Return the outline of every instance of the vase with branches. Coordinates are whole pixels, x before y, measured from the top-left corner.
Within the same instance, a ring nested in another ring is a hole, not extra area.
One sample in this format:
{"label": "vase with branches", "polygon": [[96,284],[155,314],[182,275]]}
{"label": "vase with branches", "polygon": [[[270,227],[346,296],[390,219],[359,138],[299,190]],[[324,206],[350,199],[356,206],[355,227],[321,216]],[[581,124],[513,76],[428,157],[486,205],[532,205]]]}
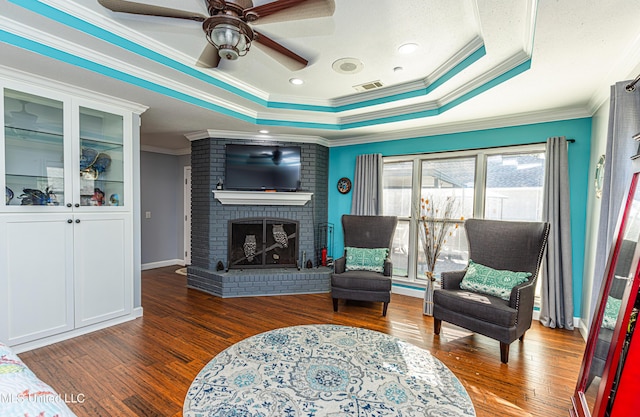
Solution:
{"label": "vase with branches", "polygon": [[433,315],[433,283],[435,279],[434,273],[436,264],[442,249],[447,242],[447,238],[452,237],[454,230],[458,228],[464,217],[460,217],[459,220],[453,218],[458,208],[455,197],[450,196],[443,200],[437,200],[432,197],[421,199],[419,219],[418,220],[423,252],[426,259],[427,270],[425,272],[427,279],[427,284],[425,290],[423,313],[427,315]]}
{"label": "vase with branches", "polygon": [[423,251],[426,261],[427,271],[424,272],[429,280],[435,281],[434,272],[437,260],[443,247],[447,243],[447,239],[453,235],[454,230],[458,228],[463,217],[453,219],[458,209],[457,201],[455,197],[450,196],[443,200],[437,200],[433,197],[421,199],[419,223],[420,235]]}

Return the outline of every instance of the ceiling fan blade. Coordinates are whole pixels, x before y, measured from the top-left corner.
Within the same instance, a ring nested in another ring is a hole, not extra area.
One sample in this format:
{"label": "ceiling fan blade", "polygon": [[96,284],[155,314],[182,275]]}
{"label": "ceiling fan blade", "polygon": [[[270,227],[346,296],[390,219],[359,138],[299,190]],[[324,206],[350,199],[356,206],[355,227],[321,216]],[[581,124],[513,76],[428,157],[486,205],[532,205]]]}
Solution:
{"label": "ceiling fan blade", "polygon": [[262,51],[292,71],[296,71],[304,68],[308,65],[308,61],[282,45],[266,36],[262,33],[255,31],[254,32],[256,36],[254,39],[255,45]]}
{"label": "ceiling fan blade", "polygon": [[218,65],[221,59],[218,53],[218,49],[211,44],[207,42],[207,43],[196,63],[196,66],[204,68],[216,68]]}
{"label": "ceiling fan blade", "polygon": [[198,21],[201,22],[205,20],[209,17],[202,14],[164,7],[140,3],[121,0],[98,0],[98,3],[104,7],[114,12],[165,17],[176,18]]}
{"label": "ceiling fan blade", "polygon": [[333,15],[335,11],[335,4],[334,0],[277,0],[270,3],[250,8],[244,9],[244,15],[247,20],[255,24],[260,24],[280,22],[285,21],[324,17]]}

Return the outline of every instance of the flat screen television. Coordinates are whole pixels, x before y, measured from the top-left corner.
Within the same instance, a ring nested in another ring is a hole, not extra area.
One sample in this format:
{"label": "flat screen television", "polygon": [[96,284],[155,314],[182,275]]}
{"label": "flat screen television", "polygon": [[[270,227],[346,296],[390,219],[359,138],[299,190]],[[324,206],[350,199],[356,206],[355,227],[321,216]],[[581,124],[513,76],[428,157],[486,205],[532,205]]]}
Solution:
{"label": "flat screen television", "polygon": [[233,144],[227,144],[226,149],[224,188],[231,190],[242,190],[253,191],[262,190],[295,191],[300,189],[301,171],[301,148],[293,146],[243,145]]}

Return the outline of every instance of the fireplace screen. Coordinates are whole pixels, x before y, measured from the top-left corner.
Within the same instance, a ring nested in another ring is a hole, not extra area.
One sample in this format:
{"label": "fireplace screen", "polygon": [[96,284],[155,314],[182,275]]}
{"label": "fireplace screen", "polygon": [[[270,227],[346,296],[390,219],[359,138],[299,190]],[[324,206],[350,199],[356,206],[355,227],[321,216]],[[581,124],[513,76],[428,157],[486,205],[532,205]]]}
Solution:
{"label": "fireplace screen", "polygon": [[229,268],[261,268],[284,267],[297,267],[298,239],[298,222],[290,220],[267,218],[240,219],[229,221],[229,244],[228,251],[229,257],[228,264]]}

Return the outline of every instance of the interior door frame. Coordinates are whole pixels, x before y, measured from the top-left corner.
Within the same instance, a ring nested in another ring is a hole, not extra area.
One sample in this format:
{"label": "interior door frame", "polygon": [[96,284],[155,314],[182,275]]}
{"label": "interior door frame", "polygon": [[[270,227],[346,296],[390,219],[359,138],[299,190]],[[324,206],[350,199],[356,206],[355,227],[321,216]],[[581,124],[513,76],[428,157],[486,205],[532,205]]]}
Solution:
{"label": "interior door frame", "polygon": [[184,254],[184,265],[191,265],[191,166],[184,166],[183,185],[183,198],[184,228],[183,226],[184,234],[183,240]]}

